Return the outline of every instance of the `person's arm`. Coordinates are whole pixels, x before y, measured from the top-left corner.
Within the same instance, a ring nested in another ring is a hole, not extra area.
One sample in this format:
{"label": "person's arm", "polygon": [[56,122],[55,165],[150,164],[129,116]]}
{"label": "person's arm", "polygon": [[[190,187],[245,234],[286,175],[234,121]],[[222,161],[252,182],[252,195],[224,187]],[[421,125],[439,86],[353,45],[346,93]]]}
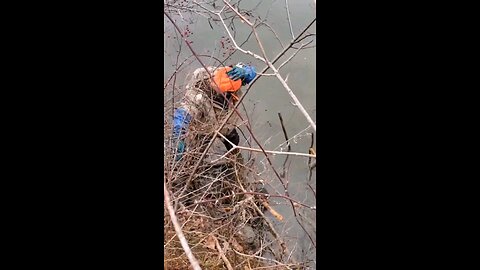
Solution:
{"label": "person's arm", "polygon": [[182,156],[185,149],[185,145],[184,136],[189,126],[191,120],[191,116],[185,109],[180,107],[175,109],[174,113],[173,126],[173,141],[176,145],[175,144],[176,150],[176,155],[175,160],[179,160]]}
{"label": "person's arm", "polygon": [[186,148],[185,139],[187,131],[192,120],[197,118],[201,113],[201,109],[203,108],[205,100],[205,94],[201,91],[195,88],[188,88],[185,95],[184,99],[181,103],[179,107],[174,110],[172,138],[176,148],[176,155],[175,159],[178,161],[183,155]]}
{"label": "person's arm", "polygon": [[238,63],[237,65],[233,67],[233,69],[228,72],[227,73],[231,79],[235,81],[239,79],[243,80],[242,81],[242,85],[245,85],[249,83],[255,78],[256,74],[256,70],[254,66],[249,65],[245,65],[241,63]]}

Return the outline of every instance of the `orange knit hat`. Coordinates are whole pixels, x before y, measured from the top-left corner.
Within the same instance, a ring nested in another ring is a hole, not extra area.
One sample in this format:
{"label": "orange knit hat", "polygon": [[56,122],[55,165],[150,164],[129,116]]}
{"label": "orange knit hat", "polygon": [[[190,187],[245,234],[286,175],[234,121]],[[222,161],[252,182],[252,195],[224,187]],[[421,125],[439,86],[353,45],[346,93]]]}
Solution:
{"label": "orange knit hat", "polygon": [[213,82],[211,82],[212,87],[217,88],[217,85],[220,91],[224,93],[229,92],[234,92],[240,89],[242,85],[242,81],[239,79],[235,81],[229,78],[228,74],[226,73],[232,69],[233,68],[226,66],[228,67],[221,67],[216,69],[213,76]]}

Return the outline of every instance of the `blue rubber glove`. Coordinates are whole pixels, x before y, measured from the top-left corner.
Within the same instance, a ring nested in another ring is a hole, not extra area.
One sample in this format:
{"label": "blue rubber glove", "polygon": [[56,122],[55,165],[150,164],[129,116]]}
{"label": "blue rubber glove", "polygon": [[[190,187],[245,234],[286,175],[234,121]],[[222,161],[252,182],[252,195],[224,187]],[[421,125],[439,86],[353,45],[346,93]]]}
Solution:
{"label": "blue rubber glove", "polygon": [[185,134],[188,129],[191,119],[191,115],[183,108],[178,108],[174,110],[173,129],[173,138],[177,140],[180,136]]}
{"label": "blue rubber glove", "polygon": [[182,156],[185,150],[186,146],[183,136],[188,129],[191,119],[191,115],[183,108],[178,108],[174,110],[173,129],[173,141],[176,146],[176,153],[175,160],[178,161]]}
{"label": "blue rubber glove", "polygon": [[231,79],[237,81],[235,80],[241,79],[242,81],[242,85],[245,85],[249,83],[255,78],[256,74],[256,70],[254,66],[240,64],[239,62],[231,71],[227,72],[227,74]]}
{"label": "blue rubber glove", "polygon": [[185,150],[186,145],[184,140],[179,140],[178,143],[176,150],[175,157],[175,161],[179,161],[182,157]]}

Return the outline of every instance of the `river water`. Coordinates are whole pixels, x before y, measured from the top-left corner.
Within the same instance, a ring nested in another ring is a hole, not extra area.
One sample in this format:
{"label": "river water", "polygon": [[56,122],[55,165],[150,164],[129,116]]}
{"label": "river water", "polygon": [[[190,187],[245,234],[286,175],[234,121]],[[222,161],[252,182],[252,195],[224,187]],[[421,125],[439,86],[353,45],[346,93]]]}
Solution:
{"label": "river water", "polygon": [[[277,78],[273,76],[261,76],[254,84],[245,98],[244,103],[254,134],[266,150],[287,151],[284,134],[277,113],[281,113],[290,142],[292,152],[307,153],[312,142],[311,133],[315,134],[306,118],[294,104],[292,99]],[[303,44],[313,39],[306,49],[300,51],[281,69],[280,73],[316,124],[316,35],[302,40]],[[226,58],[225,53],[229,53],[227,34],[222,25],[199,15],[184,12],[173,17],[182,31],[188,28],[187,35],[192,47],[201,58],[206,65],[217,65],[208,56],[214,56],[222,60]],[[288,245],[299,261],[310,259],[311,269],[315,269],[317,264],[315,256],[316,238],[316,210],[298,210],[305,218],[300,220],[310,237],[305,232],[296,220],[290,205],[285,199],[272,199],[272,206],[286,218],[283,222],[274,222],[282,236],[289,240]],[[268,25],[257,28],[268,58],[272,59],[284,49],[278,39],[286,46],[291,42],[292,36],[287,16],[286,1],[241,1],[240,6],[242,10],[255,9],[251,14],[264,20]],[[290,156],[287,163],[287,173],[285,178],[289,183],[288,189],[290,197],[307,205],[316,206],[315,197],[312,189],[316,191],[316,179],[315,168],[311,177],[307,158]],[[314,1],[288,1],[292,30],[295,37],[316,17]],[[177,56],[178,40],[174,33],[172,24],[165,18],[164,41],[164,82],[172,75]],[[261,173],[259,177],[271,183],[265,187],[272,194],[284,194],[283,189],[265,159],[260,156],[257,160]],[[191,55],[184,43],[179,56],[180,62],[187,58],[193,61],[177,74],[177,84],[183,84],[186,75],[201,66]],[[264,63],[240,52],[236,52],[224,63],[228,65],[240,62],[256,65],[258,73],[265,67]],[[235,39],[240,44],[246,40],[251,31],[247,24],[235,21]],[[261,51],[253,35],[241,47],[262,56]],[[280,174],[286,156],[282,155],[271,156],[275,168]],[[296,51],[291,49],[275,64],[277,68]],[[316,34],[316,27],[314,23],[306,33]],[[245,139],[241,137],[241,144],[246,146]],[[243,132],[248,135],[248,129],[242,128]],[[218,4],[215,8],[219,9],[224,4]],[[276,36],[269,28],[275,30]],[[317,149],[315,143],[312,149]]]}

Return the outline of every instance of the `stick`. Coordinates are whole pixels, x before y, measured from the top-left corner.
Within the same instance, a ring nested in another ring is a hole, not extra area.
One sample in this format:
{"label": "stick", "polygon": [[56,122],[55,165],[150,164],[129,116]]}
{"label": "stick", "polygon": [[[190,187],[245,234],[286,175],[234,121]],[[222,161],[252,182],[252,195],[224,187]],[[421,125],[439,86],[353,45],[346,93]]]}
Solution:
{"label": "stick", "polygon": [[[280,121],[283,133],[287,144],[288,150],[289,153],[291,150],[291,146],[289,142],[287,141],[289,140],[288,137],[283,121],[283,119],[280,112],[278,114]],[[283,168],[282,177],[285,177],[286,171],[286,164],[288,160],[289,156],[287,155],[283,164]],[[309,159],[310,161],[310,158]]]}
{"label": "stick", "polygon": [[228,259],[226,258],[222,249],[220,246],[220,245],[217,238],[213,236],[214,237],[216,246],[218,251],[219,251],[220,255],[221,256],[223,261],[224,261],[226,265],[228,270],[233,270],[233,268],[230,263]]}
{"label": "stick", "polygon": [[283,216],[276,211],[269,205],[267,201],[263,200],[262,199],[262,203],[265,208],[266,206],[266,208],[277,220],[282,221],[283,221]]}
{"label": "stick", "polygon": [[[312,177],[312,169],[315,167],[312,167],[312,162],[311,158],[308,159],[309,169],[309,176],[308,181],[310,181]],[[314,150],[313,149],[314,141],[314,136],[312,132],[311,135],[311,144],[309,149],[309,153],[311,151],[310,149]],[[315,165],[316,167],[316,162]]]}
{"label": "stick", "polygon": [[287,17],[289,24],[290,31],[292,36],[292,39],[295,39],[292,26],[290,16],[289,8],[288,4],[288,0],[285,0],[286,8]]}
{"label": "stick", "polygon": [[189,260],[194,270],[201,270],[201,268],[197,260],[194,256],[183,233],[179,224],[172,205],[170,199],[169,193],[167,189],[165,181],[164,182],[164,189],[165,203],[167,204],[167,208],[172,222],[174,226],[176,234],[179,239],[187,257]]}

